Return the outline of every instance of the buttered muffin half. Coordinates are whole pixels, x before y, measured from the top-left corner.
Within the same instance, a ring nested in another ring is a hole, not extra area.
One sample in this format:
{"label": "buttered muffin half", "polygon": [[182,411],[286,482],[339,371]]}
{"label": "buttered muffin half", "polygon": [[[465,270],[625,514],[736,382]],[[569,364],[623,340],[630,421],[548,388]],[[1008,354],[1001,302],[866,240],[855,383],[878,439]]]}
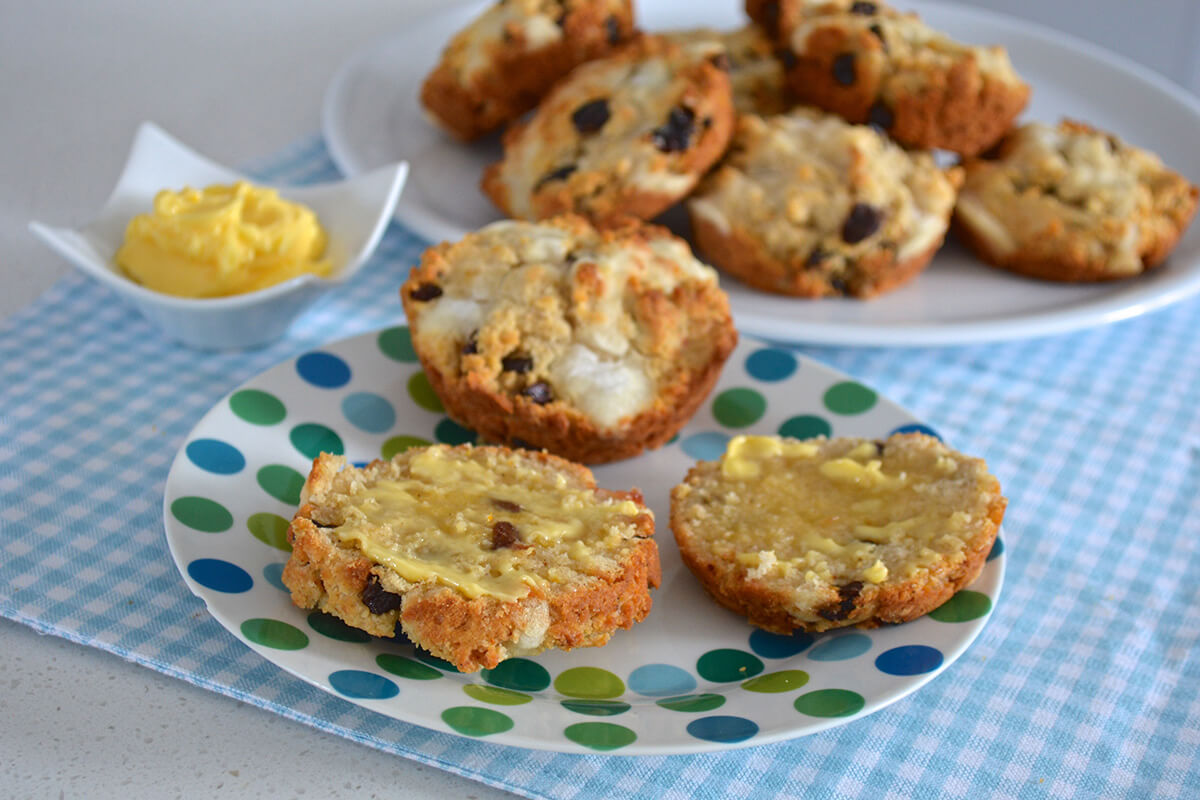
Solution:
{"label": "buttered muffin half", "polygon": [[547,649],[604,645],[616,630],[643,620],[651,608],[650,588],[659,585],[661,572],[652,516],[638,491],[614,492],[597,488],[590,470],[549,454],[508,448],[436,445],[404,451],[389,461],[374,461],[362,469],[346,466],[343,458],[322,453],[315,461],[287,535],[294,549],[282,575],[296,605],[330,613],[353,627],[384,638],[405,634],[413,643],[465,672],[494,667],[505,658],[534,654]]}
{"label": "buttered muffin half", "polygon": [[598,463],[627,458],[667,442],[688,420],[709,393],[737,339],[725,293],[719,287],[715,271],[696,260],[686,242],[663,228],[632,221],[614,228],[598,229],[581,217],[568,215],[537,223],[510,221],[491,224],[455,243],[444,243],[428,250],[401,290],[414,348],[432,386],[452,418],[493,442],[544,449],[578,462]]}
{"label": "buttered muffin half", "polygon": [[800,440],[760,436],[735,436],[720,460],[698,463],[671,493],[671,526],[685,563],[717,602],[771,632],[786,634],[798,629],[813,632],[853,625],[864,627],[909,621],[936,608],[978,576],[995,539],[1007,503],[984,461],[957,453],[932,436],[899,433],[884,441],[850,438]]}

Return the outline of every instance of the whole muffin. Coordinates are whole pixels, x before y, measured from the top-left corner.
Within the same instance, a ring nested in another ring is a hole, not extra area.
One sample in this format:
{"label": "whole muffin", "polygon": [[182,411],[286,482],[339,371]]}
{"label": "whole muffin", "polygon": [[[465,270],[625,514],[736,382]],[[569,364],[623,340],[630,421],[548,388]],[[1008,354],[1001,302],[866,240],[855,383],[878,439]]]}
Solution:
{"label": "whole muffin", "polygon": [[698,249],[716,266],[748,284],[767,291],[811,298],[830,296],[872,297],[910,280],[926,266],[944,239],[961,175],[957,168],[941,170],[928,152],[908,152],[868,126],[852,125],[834,115],[802,107],[787,114],[765,118],[742,114],[729,152],[719,167],[707,176],[687,204]]}
{"label": "whole muffin", "polygon": [[1180,239],[1196,212],[1199,189],[1180,175],[1167,168],[1155,154],[1128,144],[1115,136],[1079,122],[1063,121],[1056,128],[1040,123],[1026,124],[1006,137],[992,158],[967,161],[965,182],[955,210],[955,231],[984,261],[1004,269],[1039,278],[1058,281],[1102,281],[1133,277],[1161,264]]}
{"label": "whole muffin", "polygon": [[453,37],[422,87],[420,101],[442,127],[464,140],[472,140],[495,129],[534,107],[556,81],[581,62],[606,54],[632,37],[633,17],[630,0],[500,0]]}
{"label": "whole muffin", "polygon": [[455,243],[444,243],[428,250],[401,290],[415,351],[450,416],[490,441],[542,448],[578,462],[597,463],[627,458],[665,443],[683,426],[710,391],[737,339],[726,298],[712,269],[695,260],[687,244],[664,229],[632,221],[605,231],[574,215],[534,223],[509,221],[491,224]]}
{"label": "whole muffin", "polygon": [[734,113],[729,77],[705,52],[679,46],[661,37],[643,36],[613,55],[583,64],[558,83],[528,120],[509,129],[504,137],[504,159],[486,169],[482,182],[483,191],[510,217],[535,220],[573,211],[602,224],[628,216],[650,220],[687,194],[726,148],[733,125]]}

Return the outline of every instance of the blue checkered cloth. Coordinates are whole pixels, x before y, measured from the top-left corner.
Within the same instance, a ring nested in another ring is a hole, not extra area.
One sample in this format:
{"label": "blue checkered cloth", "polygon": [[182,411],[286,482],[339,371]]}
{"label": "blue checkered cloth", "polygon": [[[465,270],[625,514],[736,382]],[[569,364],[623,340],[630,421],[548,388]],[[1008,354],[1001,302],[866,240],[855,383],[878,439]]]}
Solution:
{"label": "blue checkered cloth", "polygon": [[[0,329],[0,613],[39,630],[118,654],[131,661],[365,744],[531,797],[756,797],[776,795],[853,798],[1200,796],[1200,299],[1101,329],[1034,341],[943,349],[805,348],[803,352],[865,381],[928,421],[960,449],[985,456],[1011,501],[1005,524],[1008,568],[1002,599],[981,636],[960,660],[925,688],[871,716],[804,739],[724,753],[663,757],[582,756],[535,752],[438,733],[362,709],[292,677],[252,652],[208,615],[177,573],[165,541],[160,506],[169,464],[192,426],[222,396],[258,372],[323,342],[392,324],[400,318],[396,289],[426,243],[393,224],[369,266],[305,317],[285,340],[260,351],[204,355],[170,344],[107,289],[82,277],[67,277]],[[314,136],[252,170],[263,180],[304,184],[338,177],[320,140]]]}

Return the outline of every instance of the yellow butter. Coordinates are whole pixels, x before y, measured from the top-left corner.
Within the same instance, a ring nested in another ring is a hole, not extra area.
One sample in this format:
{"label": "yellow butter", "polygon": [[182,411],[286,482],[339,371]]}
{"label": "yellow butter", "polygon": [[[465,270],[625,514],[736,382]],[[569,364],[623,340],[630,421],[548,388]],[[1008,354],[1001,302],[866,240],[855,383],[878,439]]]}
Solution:
{"label": "yellow butter", "polygon": [[214,185],[203,189],[163,190],[155,196],[153,212],[134,217],[127,226],[125,238],[116,255],[116,264],[133,280],[154,291],[182,297],[219,297],[256,291],[306,273],[328,274],[332,265],[324,256],[328,237],[311,209],[280,198],[276,190],[239,182],[232,185]]}

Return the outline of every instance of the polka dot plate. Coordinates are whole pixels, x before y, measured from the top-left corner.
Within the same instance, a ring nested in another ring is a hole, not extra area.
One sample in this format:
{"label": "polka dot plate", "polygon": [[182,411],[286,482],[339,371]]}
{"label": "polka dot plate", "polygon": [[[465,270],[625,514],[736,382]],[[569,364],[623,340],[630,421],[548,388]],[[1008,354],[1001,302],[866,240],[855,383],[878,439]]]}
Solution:
{"label": "polka dot plate", "polygon": [[914,691],[948,667],[981,631],[1001,589],[1005,559],[999,538],[980,578],[933,613],[907,624],[875,630],[780,636],[760,631],[712,602],[682,564],[667,525],[669,491],[696,460],[717,458],[729,437],[739,433],[883,437],[897,430],[933,431],[869,388],[806,358],[751,343],[738,345],[709,401],[675,440],[656,452],[594,470],[601,486],[642,489],[656,515],[664,578],[646,622],[616,634],[607,646],[510,659],[491,670],[466,675],[404,642],[372,638],[327,615],[295,608],[279,578],[289,551],[285,533],[311,459],[323,449],[360,464],[423,443],[474,441],[474,434],[448,419],[416,360],[406,327],[400,326],[345,340],[299,356],[254,378],[219,402],[193,430],[172,465],[163,504],[170,549],[188,585],[231,633],[274,664],[336,696],[394,718],[441,731],[517,746],[566,752],[683,753],[756,745],[812,733],[870,714]]}

